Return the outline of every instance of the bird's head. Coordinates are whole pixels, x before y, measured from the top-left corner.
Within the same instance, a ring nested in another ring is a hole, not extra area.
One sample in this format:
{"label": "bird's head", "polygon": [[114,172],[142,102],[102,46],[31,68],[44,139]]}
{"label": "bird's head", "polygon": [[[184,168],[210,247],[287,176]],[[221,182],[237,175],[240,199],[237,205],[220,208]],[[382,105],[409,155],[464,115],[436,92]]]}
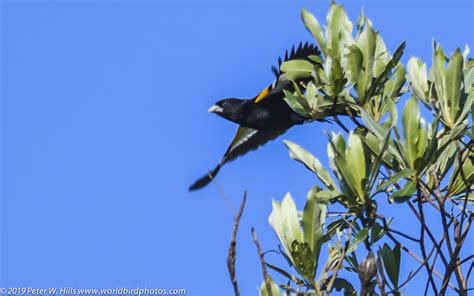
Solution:
{"label": "bird's head", "polygon": [[239,120],[242,115],[242,109],[245,104],[246,100],[233,98],[227,98],[229,99],[224,99],[217,102],[207,111],[211,113],[215,113],[220,116],[226,119],[234,122],[239,123]]}

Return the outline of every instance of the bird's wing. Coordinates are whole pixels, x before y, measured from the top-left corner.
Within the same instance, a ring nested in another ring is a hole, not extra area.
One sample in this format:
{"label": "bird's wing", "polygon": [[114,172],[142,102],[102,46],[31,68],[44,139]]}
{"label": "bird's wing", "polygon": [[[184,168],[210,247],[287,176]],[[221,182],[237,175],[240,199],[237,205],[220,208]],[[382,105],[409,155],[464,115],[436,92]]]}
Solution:
{"label": "bird's wing", "polygon": [[272,95],[290,87],[291,83],[286,77],[286,74],[282,73],[280,69],[281,64],[287,61],[299,59],[304,59],[309,60],[309,56],[320,56],[321,53],[318,47],[312,44],[308,43],[300,43],[297,48],[293,47],[290,53],[286,52],[283,62],[280,57],[278,63],[278,68],[272,66],[272,70],[276,77],[272,84],[265,88],[254,98],[254,102],[258,103],[264,99],[269,97]]}
{"label": "bird's wing", "polygon": [[219,171],[224,164],[233,160],[240,156],[245,154],[250,151],[258,149],[259,147],[285,133],[288,129],[266,130],[259,130],[243,127],[239,127],[235,136],[219,164],[210,172],[199,179],[190,186],[189,190],[192,191],[199,189],[209,184]]}

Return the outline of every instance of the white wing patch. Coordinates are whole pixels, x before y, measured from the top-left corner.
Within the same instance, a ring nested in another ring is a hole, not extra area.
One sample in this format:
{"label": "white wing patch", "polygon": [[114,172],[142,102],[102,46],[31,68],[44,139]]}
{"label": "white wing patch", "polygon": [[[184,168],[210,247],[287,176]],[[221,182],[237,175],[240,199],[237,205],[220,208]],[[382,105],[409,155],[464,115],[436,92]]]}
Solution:
{"label": "white wing patch", "polygon": [[247,128],[237,141],[231,148],[229,152],[231,152],[237,148],[241,145],[248,141],[251,137],[257,133],[259,131],[249,128]]}

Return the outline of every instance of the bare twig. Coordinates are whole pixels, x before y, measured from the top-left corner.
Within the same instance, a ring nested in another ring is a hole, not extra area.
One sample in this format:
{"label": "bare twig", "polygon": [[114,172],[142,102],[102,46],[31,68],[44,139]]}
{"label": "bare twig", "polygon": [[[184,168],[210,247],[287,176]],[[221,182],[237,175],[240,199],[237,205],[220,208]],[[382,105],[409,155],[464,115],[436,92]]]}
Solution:
{"label": "bare twig", "polygon": [[389,231],[393,233],[397,234],[407,239],[418,243],[419,241],[419,239],[414,238],[404,233],[391,228],[388,228],[388,232]]}
{"label": "bare twig", "polygon": [[[426,225],[427,224],[420,222],[422,221],[420,215],[416,210],[414,206],[411,201],[408,201],[407,203],[417,219],[420,223],[421,226],[424,227],[426,233],[430,239],[432,243],[436,246],[437,252],[446,267],[447,263],[448,265],[447,260],[442,251],[440,243],[437,242],[434,236],[430,230]],[[448,234],[444,234],[445,237]]]}
{"label": "bare twig", "polygon": [[240,294],[237,281],[235,268],[236,252],[236,238],[239,225],[241,217],[243,213],[246,201],[247,196],[247,192],[245,190],[242,200],[240,208],[237,214],[234,219],[234,224],[228,254],[227,261],[227,265],[229,272],[230,277],[233,287],[235,296],[239,296]]}
{"label": "bare twig", "polygon": [[264,256],[257,238],[257,235],[255,230],[252,226],[251,230],[252,236],[257,249],[258,254],[260,259],[265,285],[269,296],[273,296],[271,286],[270,277],[268,273],[265,261]]}
{"label": "bare twig", "polygon": [[435,295],[438,295],[438,291],[428,264],[427,265],[428,259],[428,257],[426,253],[426,248],[424,240],[425,236],[425,221],[422,200],[421,193],[421,189],[417,183],[417,197],[418,209],[420,224],[420,231],[419,244],[423,259],[424,259],[423,265],[425,266],[427,271],[428,279],[431,285],[433,291]]}
{"label": "bare twig", "polygon": [[[403,286],[404,286],[410,282],[412,278],[414,278],[418,272],[422,269],[431,257],[433,254],[436,248],[433,246],[426,260],[415,270],[409,273],[409,274],[406,280],[398,286],[399,291]],[[393,290],[389,292],[389,293],[393,292]]]}
{"label": "bare twig", "polygon": [[[409,249],[406,247],[398,240],[388,231],[386,233],[388,238],[394,242],[395,244],[399,244],[401,249],[421,264],[427,264],[420,258],[414,253]],[[388,227],[387,223],[384,216],[378,215],[379,219],[381,219],[383,223],[384,229],[387,231]],[[437,271],[433,269],[431,270],[430,270],[438,279],[442,280],[443,276]],[[459,289],[450,282],[447,283],[449,287],[459,293]]]}

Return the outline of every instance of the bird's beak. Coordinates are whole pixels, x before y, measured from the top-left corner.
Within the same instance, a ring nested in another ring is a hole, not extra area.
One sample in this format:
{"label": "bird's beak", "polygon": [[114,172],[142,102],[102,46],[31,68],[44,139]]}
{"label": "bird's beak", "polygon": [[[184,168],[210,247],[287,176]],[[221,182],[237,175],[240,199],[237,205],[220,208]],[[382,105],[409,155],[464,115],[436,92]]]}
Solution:
{"label": "bird's beak", "polygon": [[209,108],[208,112],[211,113],[221,113],[223,110],[223,108],[219,106],[215,105],[214,105],[210,108]]}

